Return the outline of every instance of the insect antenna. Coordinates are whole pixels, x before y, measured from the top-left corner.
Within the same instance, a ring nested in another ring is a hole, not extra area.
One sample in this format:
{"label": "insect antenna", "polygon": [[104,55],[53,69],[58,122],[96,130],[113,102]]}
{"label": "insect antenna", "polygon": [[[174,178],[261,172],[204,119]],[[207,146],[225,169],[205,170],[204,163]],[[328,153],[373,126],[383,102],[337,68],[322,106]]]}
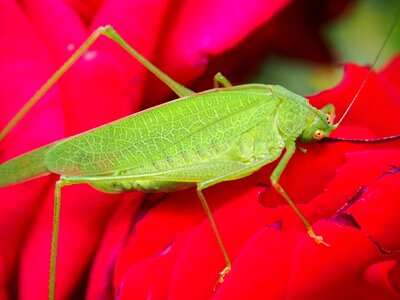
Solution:
{"label": "insect antenna", "polygon": [[399,8],[395,16],[395,20],[392,25],[389,31],[376,56],[369,70],[362,83],[360,87],[357,91],[355,95],[344,113],[341,118],[336,124],[338,127],[348,113],[353,105],[355,101],[358,97],[361,91],[365,85],[369,77],[373,71],[376,64],[381,55],[383,50],[386,45],[396,26],[399,20],[400,16],[400,8]]}
{"label": "insect antenna", "polygon": [[329,142],[327,143],[334,142],[341,142],[360,143],[374,143],[389,142],[393,141],[400,140],[400,135],[392,135],[394,136],[389,136],[377,138],[363,139],[344,138],[338,137],[328,137],[324,138],[321,142]]}

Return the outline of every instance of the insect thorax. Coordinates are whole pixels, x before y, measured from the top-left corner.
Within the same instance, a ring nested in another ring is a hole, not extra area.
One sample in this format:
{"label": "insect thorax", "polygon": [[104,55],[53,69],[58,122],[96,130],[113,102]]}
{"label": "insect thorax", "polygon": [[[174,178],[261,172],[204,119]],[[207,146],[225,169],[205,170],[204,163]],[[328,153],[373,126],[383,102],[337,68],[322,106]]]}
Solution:
{"label": "insect thorax", "polygon": [[309,103],[307,99],[292,92],[280,86],[273,86],[273,93],[281,99],[282,101],[277,112],[276,120],[280,132],[284,137],[285,140],[293,140],[297,139],[305,128],[307,124],[307,119],[310,114],[313,114],[313,107]]}

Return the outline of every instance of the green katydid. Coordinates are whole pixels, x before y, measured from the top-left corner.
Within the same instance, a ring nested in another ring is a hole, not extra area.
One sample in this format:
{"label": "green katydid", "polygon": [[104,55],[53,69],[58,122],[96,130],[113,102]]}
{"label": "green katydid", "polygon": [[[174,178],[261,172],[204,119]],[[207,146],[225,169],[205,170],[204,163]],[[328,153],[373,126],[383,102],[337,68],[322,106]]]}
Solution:
{"label": "green katydid", "polygon": [[306,143],[326,138],[340,123],[356,99],[356,95],[339,122],[333,125],[334,108],[330,104],[319,111],[310,105],[306,99],[278,86],[255,84],[234,86],[220,73],[214,77],[215,88],[201,93],[195,93],[176,82],[158,69],[127,44],[111,26],[98,28],[71,57],[28,102],[0,134],[0,141],[41,97],[96,40],[101,34],[115,41],[172,89],[181,98],[135,114],[81,134],[39,148],[0,165],[0,187],[14,184],[52,173],[61,175],[55,186],[54,211],[49,287],[49,298],[54,300],[55,288],[56,260],[61,194],[61,188],[68,185],[87,183],[99,190],[108,193],[117,193],[125,191],[161,192],[171,192],[197,185],[197,192],[208,217],[226,262],[218,280],[220,284],[231,268],[231,261],[219,234],[202,190],[223,181],[235,180],[247,176],[280,157],[284,149],[286,150],[270,177],[272,185],[287,201],[306,226],[308,233],[317,243],[327,245],[321,236],[315,234],[310,224],[297,208],[278,182],[281,175],[296,149],[296,140]]}

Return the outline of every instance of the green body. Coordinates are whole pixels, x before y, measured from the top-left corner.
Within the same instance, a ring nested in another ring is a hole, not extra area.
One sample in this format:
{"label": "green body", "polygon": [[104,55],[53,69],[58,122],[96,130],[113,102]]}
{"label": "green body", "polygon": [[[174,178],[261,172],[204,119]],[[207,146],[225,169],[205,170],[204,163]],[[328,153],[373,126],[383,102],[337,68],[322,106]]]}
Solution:
{"label": "green body", "polygon": [[[60,141],[31,152],[8,162],[0,166],[0,187],[51,173],[75,177],[130,176],[132,179],[90,183],[96,188],[102,191],[112,193],[133,190],[149,192],[162,191],[175,191],[186,187],[231,173],[225,180],[232,180],[246,176],[278,158],[287,144],[293,144],[318,113],[306,99],[278,86],[252,84],[240,86],[214,89],[182,98],[138,113],[84,133]],[[247,169],[247,173],[237,174],[236,170]]]}

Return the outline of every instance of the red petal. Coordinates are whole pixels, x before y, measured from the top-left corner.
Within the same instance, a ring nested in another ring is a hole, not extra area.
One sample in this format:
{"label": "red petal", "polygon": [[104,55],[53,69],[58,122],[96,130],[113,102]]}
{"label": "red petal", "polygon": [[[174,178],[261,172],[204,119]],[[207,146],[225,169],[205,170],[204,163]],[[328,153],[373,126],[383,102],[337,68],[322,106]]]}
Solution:
{"label": "red petal", "polygon": [[[337,136],[353,138],[371,138],[395,135],[400,132],[400,125],[397,121],[397,113],[400,108],[400,82],[394,79],[394,73],[399,71],[397,67],[400,56],[386,70],[376,74],[372,72],[349,113],[337,130],[334,131],[333,136]],[[320,94],[314,97],[310,98],[311,103],[316,104],[319,108],[324,103],[333,103],[336,107],[336,113],[339,119],[356,94],[367,74],[368,70],[351,64],[347,64],[345,70],[345,75],[341,83],[333,89]]]}
{"label": "red petal", "polygon": [[127,194],[122,199],[107,225],[107,229],[103,235],[92,267],[90,271],[90,278],[86,294],[86,299],[97,299],[104,297],[113,298],[114,294],[114,290],[112,284],[112,278],[114,274],[115,262],[124,244],[126,236],[130,229],[133,217],[140,206],[141,202],[137,194]]}
{"label": "red petal", "polygon": [[350,208],[345,210],[345,213],[351,214],[360,226],[363,231],[381,246],[384,250],[391,251],[400,251],[400,242],[398,238],[400,231],[400,226],[398,221],[400,218],[400,204],[398,200],[400,196],[400,174],[397,169],[393,174],[388,173],[368,187],[364,193],[360,197]]}
{"label": "red petal", "polygon": [[371,267],[379,260],[389,260],[390,258],[381,253],[377,247],[360,231],[353,227],[345,226],[333,222],[321,221],[314,227],[323,233],[331,243],[331,247],[325,247],[315,244],[311,239],[305,239],[294,256],[290,281],[289,280],[287,299],[359,299],[393,299],[396,294],[393,288],[383,289],[381,285],[371,282]]}

